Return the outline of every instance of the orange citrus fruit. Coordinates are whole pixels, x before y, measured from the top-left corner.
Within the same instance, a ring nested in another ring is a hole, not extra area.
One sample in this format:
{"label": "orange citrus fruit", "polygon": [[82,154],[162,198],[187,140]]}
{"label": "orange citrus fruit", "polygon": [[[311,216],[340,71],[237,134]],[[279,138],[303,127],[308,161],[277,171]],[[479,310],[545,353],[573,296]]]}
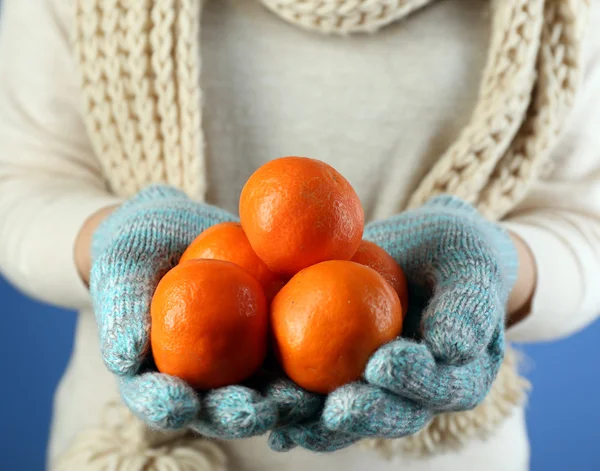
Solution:
{"label": "orange citrus fruit", "polygon": [[235,222],[226,222],[212,226],[201,233],[189,246],[181,258],[180,263],[194,259],[212,259],[232,262],[246,270],[260,282],[268,299],[272,299],[279,289],[284,285],[284,281],[277,275],[270,271],[263,261],[254,252],[240,224]]}
{"label": "orange citrus fruit", "polygon": [[380,346],[394,339],[402,332],[402,307],[396,291],[381,275],[371,268],[349,261],[327,261],[304,269],[291,279],[275,297],[271,306],[271,322],[276,356],[287,375],[300,386],[310,391],[326,394],[347,383],[360,379],[369,358]]}
{"label": "orange citrus fruit", "polygon": [[299,157],[283,157],[269,162],[261,167],[249,178],[242,191],[239,206],[241,223],[252,247],[257,254],[273,272],[290,276],[307,267],[326,260],[350,260],[357,250],[362,237],[364,222],[363,210],[358,196],[348,181],[332,167],[318,160]]}
{"label": "orange citrus fruit", "polygon": [[390,283],[397,293],[401,302],[404,315],[408,308],[408,290],[406,276],[401,268],[391,255],[388,254],[385,250],[374,243],[369,241],[363,240],[351,261],[370,267],[380,274]]}
{"label": "orange citrus fruit", "polygon": [[201,259],[188,261],[178,265],[166,274],[159,283],[153,297],[151,307],[151,343],[154,360],[159,371],[182,379],[195,388],[205,390],[238,383],[248,378],[260,367],[266,356],[268,319],[266,298],[259,282],[241,267],[226,261]]}

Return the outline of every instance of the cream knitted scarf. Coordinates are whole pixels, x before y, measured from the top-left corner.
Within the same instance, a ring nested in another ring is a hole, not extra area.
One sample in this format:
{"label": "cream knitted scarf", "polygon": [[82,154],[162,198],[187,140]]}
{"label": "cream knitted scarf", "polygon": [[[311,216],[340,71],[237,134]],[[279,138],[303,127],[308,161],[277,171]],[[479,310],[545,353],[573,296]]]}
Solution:
{"label": "cream knitted scarf", "polygon": [[[110,187],[117,194],[128,197],[152,182],[166,182],[180,187],[194,197],[202,200],[206,188],[201,106],[199,33],[202,7],[201,0],[77,0],[75,42],[80,71],[88,131]],[[492,0],[492,36],[478,101],[470,121],[414,191],[409,206],[416,207],[436,193],[453,193],[475,204],[488,217],[499,220],[521,200],[541,170],[571,108],[581,74],[581,40],[589,3],[585,0]],[[143,426],[127,415],[119,426],[106,426],[82,435],[60,462],[59,469],[103,469],[107,463],[116,463],[112,469],[125,469],[134,461],[149,470],[225,469],[216,444],[178,436],[171,446],[157,445],[154,435],[143,432]],[[523,399],[527,383],[517,374],[514,352],[509,352],[488,398],[473,411],[440,415],[419,435],[395,441],[369,440],[364,444],[389,455],[397,450],[423,455],[431,454],[493,431]],[[327,34],[372,33],[422,7],[433,0],[260,0],[274,15],[305,29]]]}

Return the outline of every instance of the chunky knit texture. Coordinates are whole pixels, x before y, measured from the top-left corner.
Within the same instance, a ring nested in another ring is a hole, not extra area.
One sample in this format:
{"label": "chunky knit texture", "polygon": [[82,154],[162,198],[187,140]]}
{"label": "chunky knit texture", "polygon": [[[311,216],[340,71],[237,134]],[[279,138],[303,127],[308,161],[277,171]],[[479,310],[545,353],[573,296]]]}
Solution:
{"label": "chunky knit texture", "polygon": [[276,450],[287,450],[295,444],[315,451],[333,451],[364,437],[397,438],[414,434],[423,428],[433,413],[469,410],[480,404],[487,395],[499,371],[504,355],[505,306],[518,273],[518,256],[509,235],[495,224],[484,219],[474,207],[456,197],[443,195],[435,197],[418,210],[409,211],[386,220],[369,224],[365,231],[365,237],[387,250],[403,268],[409,283],[412,308],[407,315],[405,333],[419,337],[419,341],[402,338],[383,346],[370,359],[364,376],[369,386],[358,384],[346,386],[330,394],[325,404],[320,423],[303,426],[283,427],[270,441]]}
{"label": "chunky knit texture", "polygon": [[153,293],[159,281],[166,272],[177,264],[185,249],[200,232],[217,223],[235,220],[233,216],[217,208],[194,202],[181,191],[167,186],[153,185],[139,193],[111,215],[97,230],[93,238],[93,266],[91,274],[91,290],[100,336],[101,353],[107,368],[120,377],[120,390],[124,401],[133,413],[154,429],[179,429],[189,426],[207,436],[223,438],[242,438],[261,434],[275,426],[277,416],[276,402],[246,387],[234,386],[214,390],[201,397],[182,380],[167,375],[143,371],[149,356],[150,306]]}
{"label": "chunky knit texture", "polygon": [[[199,27],[202,2],[191,0],[142,0],[128,4],[115,0],[76,1],[76,28],[74,41],[77,52],[88,132],[112,191],[119,196],[132,196],[150,183],[167,182],[179,187],[195,198],[202,199],[205,193],[206,180],[201,114]],[[581,39],[589,1],[583,0],[494,0],[493,4],[492,35],[488,60],[479,92],[480,97],[470,122],[422,181],[409,205],[415,209],[434,194],[453,193],[474,204],[489,218],[499,219],[518,203],[542,169],[572,105],[581,74]],[[439,414],[421,433],[399,441],[370,440],[362,443],[380,450],[408,450],[421,454],[432,453],[449,446],[459,446],[470,438],[491,432],[511,411],[512,405],[522,403],[526,382],[516,374],[514,356],[509,350],[494,386],[484,402],[473,411]],[[306,29],[332,34],[373,32],[423,6],[433,0],[261,0],[265,6],[285,20]],[[80,453],[93,452],[81,445]]]}

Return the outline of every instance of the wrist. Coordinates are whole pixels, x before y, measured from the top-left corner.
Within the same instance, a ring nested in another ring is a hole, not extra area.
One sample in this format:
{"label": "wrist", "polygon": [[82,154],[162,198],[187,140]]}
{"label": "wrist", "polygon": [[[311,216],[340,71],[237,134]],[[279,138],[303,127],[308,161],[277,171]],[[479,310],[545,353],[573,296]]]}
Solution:
{"label": "wrist", "polygon": [[516,324],[526,318],[530,314],[532,300],[535,293],[537,282],[537,274],[535,260],[532,252],[527,244],[518,236],[511,232],[510,235],[518,254],[519,264],[517,279],[510,294],[507,306],[507,326],[511,326]]}
{"label": "wrist", "polygon": [[75,262],[79,275],[87,286],[89,281],[92,262],[91,251],[91,247],[93,235],[98,226],[119,206],[117,204],[100,209],[87,218],[80,230],[76,238],[74,246],[74,256]]}

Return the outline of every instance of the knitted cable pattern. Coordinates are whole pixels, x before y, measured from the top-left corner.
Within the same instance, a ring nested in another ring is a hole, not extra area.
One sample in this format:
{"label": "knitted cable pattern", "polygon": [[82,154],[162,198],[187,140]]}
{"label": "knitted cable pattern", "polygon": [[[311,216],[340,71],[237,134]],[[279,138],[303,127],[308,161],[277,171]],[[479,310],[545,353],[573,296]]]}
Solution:
{"label": "knitted cable pattern", "polygon": [[566,116],[573,105],[582,69],[582,39],[586,24],[586,1],[550,1],[546,6],[541,43],[538,59],[538,85],[528,114],[528,118],[522,125],[511,147],[499,163],[479,199],[479,209],[488,217],[499,217],[510,211],[517,201],[521,201],[547,162],[550,149],[559,136]]}
{"label": "knitted cable pattern", "polygon": [[[417,207],[433,195],[441,193],[453,193],[477,205],[482,213],[491,219],[499,219],[521,201],[547,160],[549,151],[559,135],[565,117],[572,106],[582,70],[581,46],[588,4],[583,0],[549,0],[545,1],[518,0],[513,2],[497,2],[495,19],[509,18],[508,26],[503,32],[500,25],[494,25],[494,34],[480,95],[480,99],[469,124],[457,140],[440,159],[414,193],[408,206]],[[515,124],[519,128],[515,135]]]}
{"label": "knitted cable pattern", "polygon": [[419,207],[433,195],[444,193],[454,194],[471,203],[477,203],[480,190],[485,186],[496,164],[509,147],[520,125],[524,121],[535,81],[535,58],[539,49],[544,0],[517,0],[497,4],[492,30],[494,31],[478,101],[470,121],[456,140],[425,177],[411,197],[409,207]]}
{"label": "knitted cable pattern", "polygon": [[[202,0],[76,0],[75,52],[79,65],[87,128],[110,188],[119,196],[131,196],[152,183],[171,183],[199,200],[205,195],[206,183],[201,111],[199,30]],[[490,219],[500,219],[519,203],[544,166],[576,94],[582,70],[581,45],[589,0],[491,0],[493,17],[488,59],[480,86],[479,99],[468,124],[417,187],[407,207],[416,208],[438,193],[452,193],[472,203]],[[420,455],[433,453],[449,446],[459,446],[472,437],[487,434],[511,413],[512,408],[524,400],[526,384],[517,374],[515,358],[509,352],[487,399],[473,411],[439,415],[419,435],[395,441],[371,440],[364,443],[384,454],[399,449]],[[428,4],[433,0],[260,0],[271,12],[304,29],[330,34],[372,33]],[[78,446],[91,456],[103,457],[105,441],[80,439]],[[184,470],[197,445],[192,441],[183,461],[170,461],[171,470]],[[150,438],[140,445],[141,456],[155,446]],[[199,456],[196,469],[219,469],[223,467],[203,468],[205,460]]]}
{"label": "knitted cable pattern", "polygon": [[415,10],[432,1],[432,0],[310,0],[261,0],[263,5],[287,21],[308,30],[313,30],[328,34],[332,33],[336,34],[367,33],[373,32],[391,23],[408,15]]}
{"label": "knitted cable pattern", "polygon": [[100,160],[110,188],[117,194],[130,197],[149,184],[167,182],[180,188],[190,195],[200,199],[204,193],[204,179],[197,176],[204,174],[204,161],[202,157],[201,116],[199,81],[199,48],[200,2],[193,0],[81,0],[76,3],[75,49],[80,68],[86,122],[94,149]]}

